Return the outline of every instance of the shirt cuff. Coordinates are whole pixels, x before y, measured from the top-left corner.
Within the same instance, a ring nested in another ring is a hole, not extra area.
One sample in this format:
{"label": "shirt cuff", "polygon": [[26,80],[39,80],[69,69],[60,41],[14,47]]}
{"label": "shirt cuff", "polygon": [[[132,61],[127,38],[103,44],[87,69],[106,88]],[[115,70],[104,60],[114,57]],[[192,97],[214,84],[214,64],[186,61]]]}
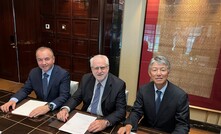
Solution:
{"label": "shirt cuff", "polygon": [[17,104],[18,100],[18,99],[14,97],[13,97],[8,101],[12,101],[11,100],[16,102]]}
{"label": "shirt cuff", "polygon": [[63,108],[62,106],[60,110],[64,109],[64,108],[68,110],[68,112],[70,112],[70,108],[67,106],[63,106]]}
{"label": "shirt cuff", "polygon": [[56,108],[56,104],[52,102],[48,103],[53,105],[52,111]]}

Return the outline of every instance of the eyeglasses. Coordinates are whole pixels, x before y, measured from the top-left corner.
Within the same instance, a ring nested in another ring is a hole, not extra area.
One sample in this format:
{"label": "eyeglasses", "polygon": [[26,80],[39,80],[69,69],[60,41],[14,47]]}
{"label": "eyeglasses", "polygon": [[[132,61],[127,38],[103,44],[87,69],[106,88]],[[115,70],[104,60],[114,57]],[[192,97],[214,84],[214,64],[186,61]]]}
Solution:
{"label": "eyeglasses", "polygon": [[99,67],[91,67],[92,69],[98,71],[99,69],[103,71],[104,70],[109,66],[101,66]]}

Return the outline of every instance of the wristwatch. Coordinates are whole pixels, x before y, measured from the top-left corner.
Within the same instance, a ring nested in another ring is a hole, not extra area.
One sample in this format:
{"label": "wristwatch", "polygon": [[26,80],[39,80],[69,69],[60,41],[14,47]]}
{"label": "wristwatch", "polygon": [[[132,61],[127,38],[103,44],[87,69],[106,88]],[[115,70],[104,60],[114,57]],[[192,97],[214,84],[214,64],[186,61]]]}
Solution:
{"label": "wristwatch", "polygon": [[49,103],[46,104],[50,110],[51,112],[53,109],[53,104]]}
{"label": "wristwatch", "polygon": [[107,119],[106,121],[106,127],[109,127],[111,125],[109,121]]}

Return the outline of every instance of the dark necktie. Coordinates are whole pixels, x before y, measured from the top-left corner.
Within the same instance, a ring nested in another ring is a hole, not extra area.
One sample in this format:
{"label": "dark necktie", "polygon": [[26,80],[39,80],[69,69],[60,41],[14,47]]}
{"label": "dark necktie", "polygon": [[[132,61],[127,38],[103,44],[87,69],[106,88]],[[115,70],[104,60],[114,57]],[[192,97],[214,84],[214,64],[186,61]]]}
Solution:
{"label": "dark necktie", "polygon": [[100,91],[101,83],[98,83],[97,86],[94,96],[93,103],[92,101],[91,108],[91,113],[96,114],[97,114],[97,109],[100,96]]}
{"label": "dark necktie", "polygon": [[156,102],[156,112],[157,114],[160,106],[161,100],[161,94],[162,92],[158,90],[156,91],[157,95],[157,98],[155,104]]}
{"label": "dark necktie", "polygon": [[46,73],[44,73],[43,76],[44,76],[42,80],[43,86],[44,100],[48,100],[46,99],[47,97],[48,91],[47,86],[48,88],[48,80],[47,79],[49,75]]}

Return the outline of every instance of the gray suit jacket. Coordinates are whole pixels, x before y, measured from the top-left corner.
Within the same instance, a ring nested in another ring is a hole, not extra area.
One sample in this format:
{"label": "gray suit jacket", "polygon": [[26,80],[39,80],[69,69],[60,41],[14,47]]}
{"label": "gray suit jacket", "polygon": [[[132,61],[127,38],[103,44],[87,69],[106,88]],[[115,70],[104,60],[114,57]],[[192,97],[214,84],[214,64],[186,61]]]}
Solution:
{"label": "gray suit jacket", "polygon": [[[101,102],[102,112],[104,116],[104,118],[108,120],[112,125],[115,125],[116,123],[121,121],[125,119],[126,111],[126,97],[125,92],[126,86],[125,82],[110,73],[109,72],[108,76]],[[95,81],[95,77],[90,72],[89,74],[85,74],[82,78],[80,85],[78,89],[74,94],[68,101],[64,106],[67,106],[72,110],[77,106],[83,101],[83,106],[81,110],[86,111],[90,104],[92,99]]]}
{"label": "gray suit jacket", "polygon": [[136,100],[133,107],[129,117],[126,121],[125,123],[128,124],[128,123],[133,125],[133,130],[137,130],[138,124],[137,124],[139,120],[140,120],[142,116],[144,117],[141,122],[141,125],[148,127],[149,127],[160,130],[165,132],[177,134],[185,134],[189,132],[189,108],[188,95],[181,89],[175,85],[168,81],[168,85],[166,89],[157,115],[156,116],[155,107],[155,95],[154,84],[155,83],[151,82],[150,83],[143,86],[139,89]]}
{"label": "gray suit jacket", "polygon": [[48,91],[48,95],[46,100],[44,100],[43,90],[42,81],[42,70],[38,67],[35,68],[30,71],[29,76],[23,87],[15,94],[11,97],[15,97],[16,98],[20,101],[27,97],[32,91],[34,91],[36,95],[38,100],[40,100],[48,102],[52,102],[56,104],[56,108],[58,108],[62,106],[70,97],[70,76],[68,72],[60,67],[61,66],[54,65],[49,82]]}

